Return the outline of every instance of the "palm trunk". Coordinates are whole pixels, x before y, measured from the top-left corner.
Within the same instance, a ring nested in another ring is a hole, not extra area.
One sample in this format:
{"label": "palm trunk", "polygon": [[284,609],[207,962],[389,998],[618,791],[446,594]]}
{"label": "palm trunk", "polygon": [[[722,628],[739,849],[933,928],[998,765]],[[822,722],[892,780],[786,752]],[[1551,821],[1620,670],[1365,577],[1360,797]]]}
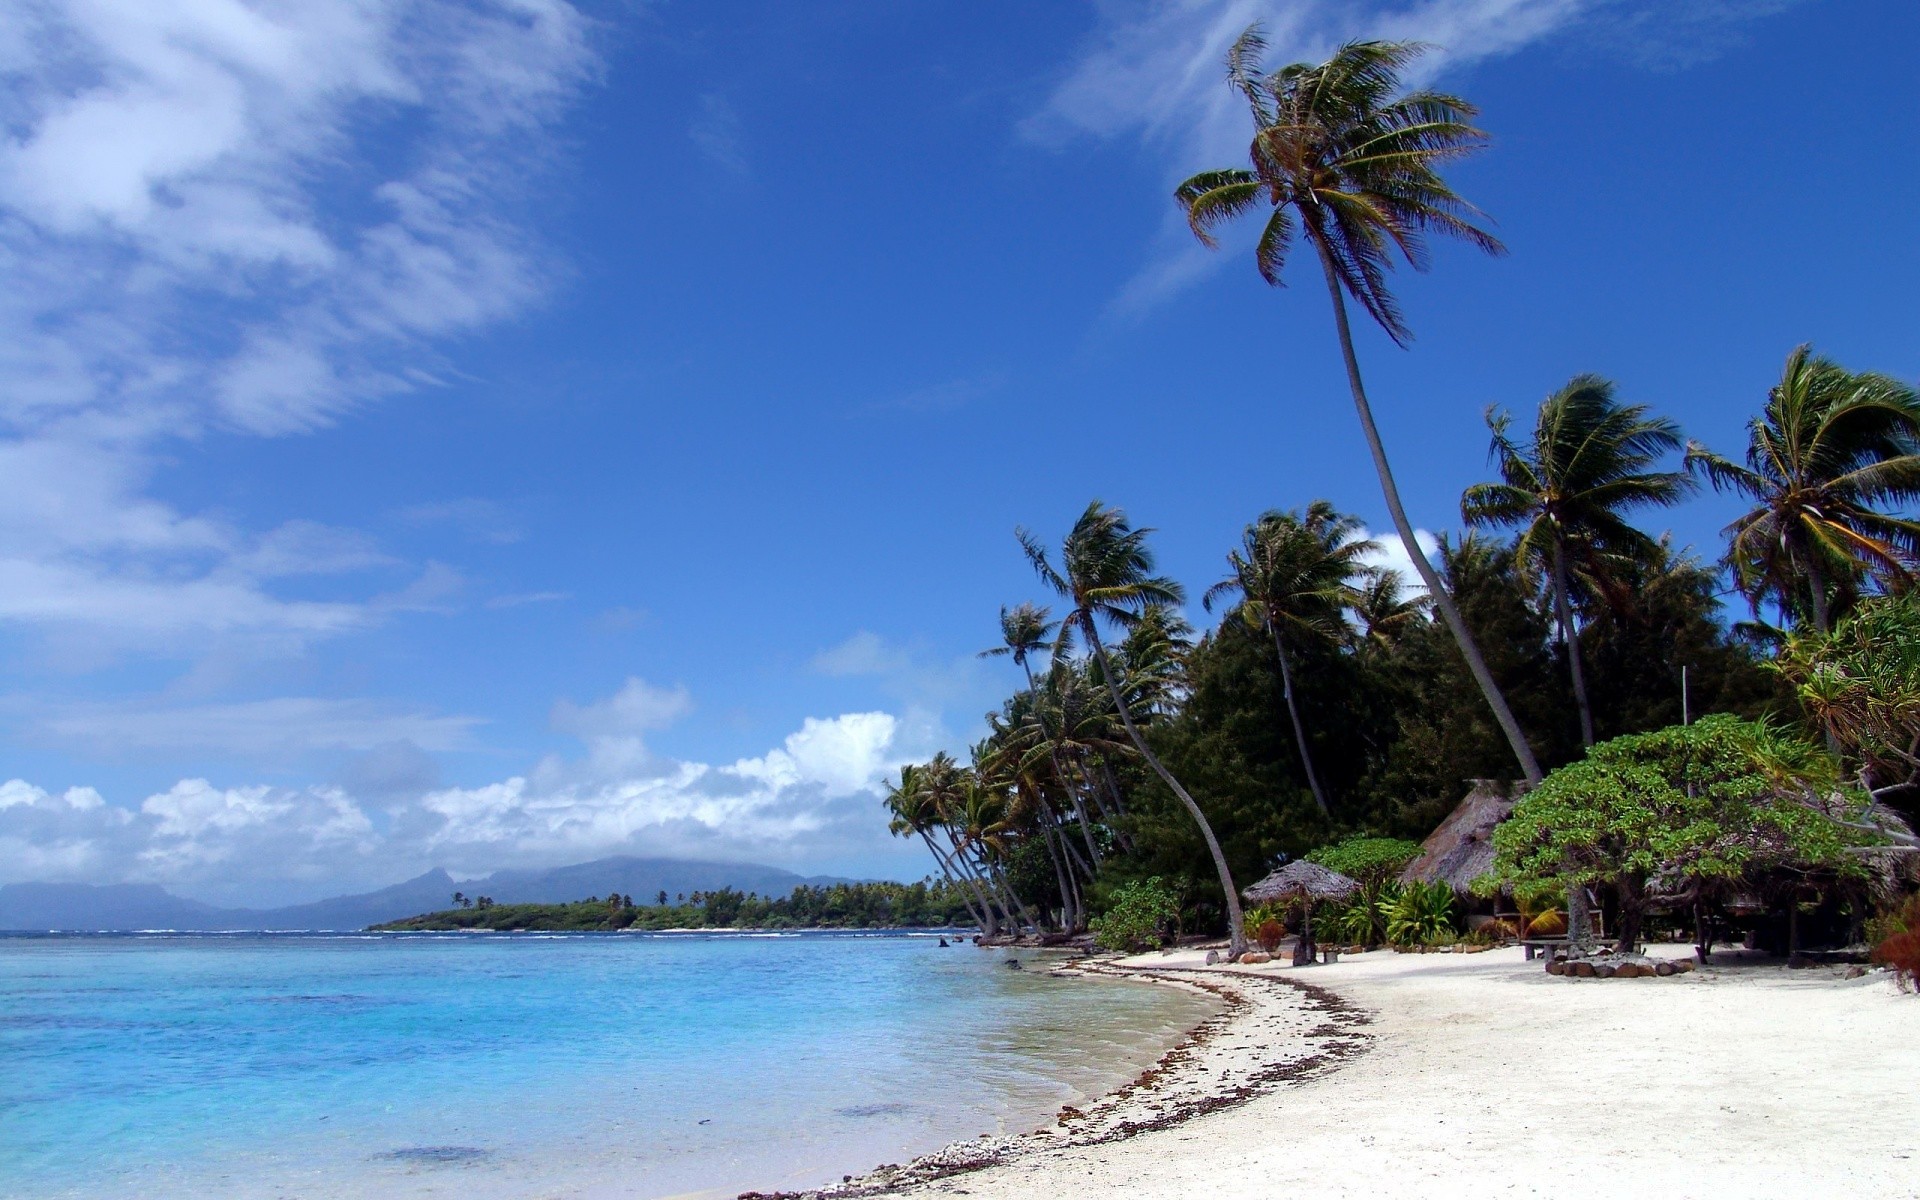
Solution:
{"label": "palm trunk", "polygon": [[[984,898],[970,879],[957,878],[951,866],[925,829],[918,831],[950,884],[964,883],[984,905]],[[961,894],[962,901],[973,920],[986,932],[988,922],[975,906],[974,899],[969,899],[964,889]]]}
{"label": "palm trunk", "polygon": [[1330,807],[1316,774],[1294,692],[1290,667],[1277,624],[1270,619],[1267,623],[1272,636],[1282,676],[1283,690],[1302,764],[1314,799],[1323,817],[1330,819]]}
{"label": "palm trunk", "polygon": [[1037,824],[1056,879],[1056,889],[1061,899],[1060,920],[1064,926],[1066,918],[1065,910],[1071,902],[1067,899],[1067,887],[1058,852],[1051,832],[1043,820]]}
{"label": "palm trunk", "polygon": [[1412,563],[1423,580],[1506,737],[1528,783],[1538,783],[1542,777],[1538,761],[1447,590],[1416,540],[1414,530],[1406,515],[1363,384],[1355,353],[1342,289],[1330,255],[1310,219],[1303,224],[1320,257],[1332,301],[1338,335],[1352,396],[1393,522]]}
{"label": "palm trunk", "polygon": [[1082,622],[1119,715],[1132,742],[1153,771],[1176,795],[1198,825],[1215,866],[1224,894],[1230,934],[1229,961],[1237,960],[1246,950],[1246,939],[1240,899],[1223,852],[1207,818],[1196,802],[1149,748],[1133,722],[1098,634],[1093,615],[1083,610]]}
{"label": "palm trunk", "polygon": [[1585,679],[1581,650],[1570,604],[1568,575],[1563,542],[1556,531],[1553,546],[1553,589],[1556,618],[1560,626],[1563,643],[1568,656],[1572,682],[1580,720],[1583,746],[1589,748],[1596,744],[1591,707]]}
{"label": "palm trunk", "polygon": [[1018,927],[1011,910],[997,893],[994,879],[969,859],[958,838],[949,828],[947,834],[953,848],[953,859],[963,867],[969,879],[974,882],[981,895],[989,920],[988,937],[998,932],[998,920],[993,908],[997,902],[1008,924]]}
{"label": "palm trunk", "polygon": [[1047,739],[1051,764],[1061,785],[1068,793],[1073,803],[1080,826],[1081,832],[1096,868],[1101,864],[1101,856],[1092,833],[1083,802],[1063,768],[1058,753],[1058,746],[1047,729],[1039,707],[1039,695],[1030,664],[1022,657],[1020,663],[1025,673],[1029,686],[1029,693],[1034,699],[1034,717],[1043,737]]}
{"label": "palm trunk", "polygon": [[1807,569],[1806,573],[1810,589],[1813,622],[1817,633],[1825,637],[1830,631],[1830,613],[1823,575],[1819,568],[1817,558],[1810,552],[1806,557]]}

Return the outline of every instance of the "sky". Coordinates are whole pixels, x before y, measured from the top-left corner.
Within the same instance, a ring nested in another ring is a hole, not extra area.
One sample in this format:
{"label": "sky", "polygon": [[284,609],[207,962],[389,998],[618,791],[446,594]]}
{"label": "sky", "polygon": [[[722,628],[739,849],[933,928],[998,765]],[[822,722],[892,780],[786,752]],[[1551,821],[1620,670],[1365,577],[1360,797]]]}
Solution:
{"label": "sky", "polygon": [[[1151,527],[1162,567],[1199,595],[1258,512],[1323,497],[1385,528],[1317,279],[1273,290],[1253,274],[1246,233],[1208,252],[1183,227],[1170,190],[1193,171],[1243,162],[1249,125],[1221,78],[1225,45],[1261,20],[1277,66],[1364,35],[1430,42],[1416,78],[1478,103],[1493,146],[1449,175],[1497,223],[1508,257],[1441,246],[1430,273],[1395,280],[1417,340],[1405,351],[1363,328],[1358,347],[1414,521],[1428,531],[1456,529],[1460,489],[1488,477],[1486,408],[1525,408],[1579,372],[1600,372],[1707,444],[1734,453],[1789,349],[1806,341],[1850,367],[1916,378],[1920,83],[1905,55],[1862,52],[1920,42],[1911,0],[1111,0],[1084,4],[684,3],[661,0],[27,0],[0,13],[0,881],[151,882],[214,903],[283,903],[383,885],[440,865],[460,876],[628,853],[761,861],[812,873],[917,879],[932,863],[884,829],[881,782],[899,763],[966,748],[1016,680],[1005,660],[981,660],[1001,605],[1043,598],[1013,539],[1016,525],[1054,539],[1095,496]],[[1660,522],[1710,558],[1734,502],[1707,494]]]}

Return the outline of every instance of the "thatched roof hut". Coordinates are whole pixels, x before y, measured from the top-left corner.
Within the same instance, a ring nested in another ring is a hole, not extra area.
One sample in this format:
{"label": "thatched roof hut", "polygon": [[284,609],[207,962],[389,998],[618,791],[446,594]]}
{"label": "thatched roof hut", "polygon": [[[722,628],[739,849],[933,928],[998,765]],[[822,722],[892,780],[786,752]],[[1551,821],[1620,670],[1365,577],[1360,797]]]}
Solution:
{"label": "thatched roof hut", "polygon": [[1526,788],[1525,783],[1478,778],[1463,801],[1422,844],[1421,852],[1401,873],[1402,882],[1444,882],[1460,895],[1468,895],[1473,882],[1490,870],[1495,855],[1491,837],[1496,826],[1508,817]]}
{"label": "thatched roof hut", "polygon": [[1294,860],[1242,891],[1243,897],[1251,903],[1259,904],[1285,899],[1303,898],[1314,901],[1345,899],[1359,890],[1358,882],[1345,875],[1306,860]]}

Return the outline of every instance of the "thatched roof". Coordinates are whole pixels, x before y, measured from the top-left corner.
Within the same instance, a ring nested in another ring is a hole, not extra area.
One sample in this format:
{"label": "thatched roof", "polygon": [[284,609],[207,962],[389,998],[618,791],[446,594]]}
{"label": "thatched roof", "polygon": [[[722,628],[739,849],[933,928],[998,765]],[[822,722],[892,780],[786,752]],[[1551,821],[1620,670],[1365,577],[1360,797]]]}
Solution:
{"label": "thatched roof", "polygon": [[1478,778],[1462,802],[1423,843],[1420,854],[1401,872],[1401,881],[1444,882],[1460,894],[1467,894],[1473,882],[1490,870],[1495,856],[1491,838],[1494,828],[1510,815],[1525,787],[1523,783]]}
{"label": "thatched roof", "polygon": [[1282,899],[1303,897],[1313,900],[1338,900],[1351,895],[1360,888],[1356,881],[1331,869],[1303,860],[1294,860],[1243,891],[1243,897],[1251,903],[1265,903]]}

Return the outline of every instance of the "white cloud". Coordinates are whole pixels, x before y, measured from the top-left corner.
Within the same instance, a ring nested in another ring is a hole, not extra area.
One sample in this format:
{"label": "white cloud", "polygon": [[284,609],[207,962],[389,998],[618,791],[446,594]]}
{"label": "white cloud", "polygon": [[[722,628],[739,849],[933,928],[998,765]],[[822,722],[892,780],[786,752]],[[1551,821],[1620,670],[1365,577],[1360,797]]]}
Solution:
{"label": "white cloud", "polygon": [[815,655],[811,662],[812,668],[819,673],[836,677],[898,674],[912,667],[912,657],[903,649],[888,642],[877,634],[863,630],[855,633],[842,642]]}
{"label": "white cloud", "polygon": [[209,639],[238,635],[286,650],[363,625],[408,604],[312,603],[281,598],[271,584],[292,575],[369,569],[387,560],[364,536],[296,520],[259,535],[221,517],[181,512],[151,495],[154,470],[176,441],[219,429],[268,437],[312,429],[385,394],[435,385],[435,340],[513,316],[538,299],[556,271],[522,219],[547,139],[538,136],[597,69],[586,20],[565,0],[238,0],[132,4],[87,0],[42,0],[0,7],[0,276],[0,612],[0,620],[36,631],[85,629],[160,654],[195,653]]}
{"label": "white cloud", "polygon": [[199,751],[278,760],[315,751],[369,751],[402,742],[428,752],[448,752],[474,748],[473,730],[485,723],[482,718],[411,711],[373,700],[281,697],[236,703],[169,705],[157,702],[102,704],[36,705],[27,729],[38,739],[77,745],[100,754]]}
{"label": "white cloud", "polygon": [[1252,23],[1261,23],[1270,46],[1268,65],[1323,59],[1343,41],[1364,37],[1422,41],[1433,46],[1409,80],[1416,85],[1487,59],[1510,54],[1578,26],[1594,37],[1654,58],[1671,59],[1688,47],[1706,56],[1726,40],[1726,26],[1787,7],[1796,0],[1723,0],[1678,5],[1662,0],[1422,0],[1393,4],[1356,0],[1121,0],[1101,6],[1102,23],[1045,101],[1022,125],[1022,133],[1040,144],[1057,145],[1079,137],[1135,137],[1164,161],[1168,214],[1141,268],[1114,298],[1109,310],[1120,317],[1137,316],[1232,262],[1246,263],[1233,249],[1250,245],[1255,229],[1237,230],[1226,252],[1210,253],[1198,247],[1170,200],[1173,184],[1198,170],[1244,164],[1251,127],[1244,102],[1225,82],[1223,57],[1231,42]]}
{"label": "white cloud", "polygon": [[[1378,548],[1361,555],[1361,561],[1370,566],[1386,568],[1398,572],[1404,592],[1408,597],[1426,596],[1427,588],[1403,542],[1396,532],[1390,529],[1383,534],[1376,534],[1364,529],[1357,532],[1353,540],[1373,540]],[[1423,529],[1415,529],[1415,541],[1430,562],[1438,568],[1439,541],[1433,534]]]}
{"label": "white cloud", "polygon": [[[291,788],[184,780],[130,808],[108,803],[87,787],[56,794],[17,779],[0,785],[0,883],[28,880],[143,881],[244,903],[284,898],[287,881],[306,881],[321,891],[379,886],[439,864],[465,876],[510,866],[554,865],[624,852],[794,863],[886,853],[891,845],[879,816],[882,778],[926,749],[903,721],[884,711],[811,718],[766,753],[715,765],[654,754],[643,738],[682,717],[692,705],[684,689],[655,687],[636,677],[598,703],[555,705],[554,726],[582,740],[584,757],[549,756],[513,777],[472,787],[440,787],[362,798],[339,786]],[[419,743],[464,739],[464,719],[372,712],[315,701],[285,701],[242,712],[210,708],[198,714],[243,740],[254,730],[263,745],[286,733],[274,718],[312,725],[312,738],[345,747],[367,745],[389,775],[418,776]],[[119,717],[132,738],[158,738],[197,719],[187,713]],[[375,743],[389,733],[412,741]]]}

